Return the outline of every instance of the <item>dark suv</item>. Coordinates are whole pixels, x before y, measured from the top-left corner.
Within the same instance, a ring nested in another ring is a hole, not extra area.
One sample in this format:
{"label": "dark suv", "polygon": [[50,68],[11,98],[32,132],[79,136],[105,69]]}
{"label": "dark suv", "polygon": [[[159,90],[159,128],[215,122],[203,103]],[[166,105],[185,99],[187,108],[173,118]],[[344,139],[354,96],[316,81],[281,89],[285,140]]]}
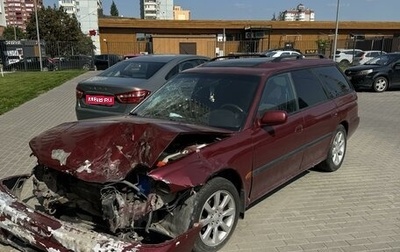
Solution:
{"label": "dark suv", "polygon": [[374,58],[362,65],[347,68],[345,71],[346,75],[357,90],[365,88],[374,90],[376,92],[383,92],[390,88],[396,87],[400,87],[400,53],[387,53]]}
{"label": "dark suv", "polygon": [[[341,167],[346,153],[347,141],[359,125],[357,95],[335,62],[326,59],[264,58],[221,59],[182,71],[173,77],[139,104],[130,114],[64,123],[38,135],[30,141],[30,147],[37,160],[30,179],[26,175],[16,176],[0,181],[0,206],[7,206],[7,211],[0,211],[2,224],[1,241],[9,241],[14,234],[20,240],[45,250],[62,251],[104,250],[111,251],[129,250],[142,251],[216,251],[222,248],[234,231],[239,217],[243,217],[246,209],[267,194],[311,167],[330,172]],[[93,101],[102,102],[108,97],[94,97]],[[23,182],[34,180],[33,184]]]}

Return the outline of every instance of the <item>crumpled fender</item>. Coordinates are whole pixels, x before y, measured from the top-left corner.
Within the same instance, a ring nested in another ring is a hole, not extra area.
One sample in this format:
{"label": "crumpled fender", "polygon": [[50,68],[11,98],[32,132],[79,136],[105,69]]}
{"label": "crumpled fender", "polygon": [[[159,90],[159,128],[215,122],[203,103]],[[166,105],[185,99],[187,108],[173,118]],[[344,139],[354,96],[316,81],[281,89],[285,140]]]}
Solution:
{"label": "crumpled fender", "polygon": [[40,250],[48,251],[52,250],[57,251],[71,251],[80,252],[97,251],[95,252],[118,251],[124,252],[131,251],[159,251],[163,252],[190,251],[199,235],[201,225],[197,223],[189,230],[175,238],[159,244],[142,244],[138,242],[133,243],[120,240],[114,237],[99,233],[77,226],[72,223],[59,220],[47,215],[34,210],[25,204],[19,201],[9,190],[5,184],[10,185],[10,181],[17,181],[17,178],[27,178],[28,175],[7,178],[0,181],[0,240],[13,246],[17,246],[10,238],[10,234]]}

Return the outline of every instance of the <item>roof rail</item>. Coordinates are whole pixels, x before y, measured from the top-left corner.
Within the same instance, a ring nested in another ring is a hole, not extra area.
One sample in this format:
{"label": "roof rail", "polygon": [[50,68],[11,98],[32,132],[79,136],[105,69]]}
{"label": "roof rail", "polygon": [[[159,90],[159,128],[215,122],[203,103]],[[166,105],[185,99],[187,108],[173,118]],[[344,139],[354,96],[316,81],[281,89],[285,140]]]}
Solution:
{"label": "roof rail", "polygon": [[327,58],[324,55],[320,54],[304,54],[300,55],[288,55],[277,57],[272,60],[272,62],[280,62],[284,60],[288,60],[291,59],[296,60],[308,58],[313,58],[322,59]]}
{"label": "roof rail", "polygon": [[261,53],[230,53],[230,54],[223,56],[219,56],[211,59],[210,61],[214,61],[224,59],[235,59],[240,58],[257,57],[268,57],[265,54]]}
{"label": "roof rail", "polygon": [[[270,58],[272,57],[268,57],[263,53],[240,53],[238,54],[232,53],[225,56],[219,56],[211,59],[210,61],[214,61],[224,59],[229,59],[248,58],[254,58],[258,57],[263,58],[261,57]],[[276,57],[271,60],[271,62],[279,62],[283,60],[294,59],[314,58],[322,59],[327,57],[321,54],[302,54],[300,55],[287,55]]]}

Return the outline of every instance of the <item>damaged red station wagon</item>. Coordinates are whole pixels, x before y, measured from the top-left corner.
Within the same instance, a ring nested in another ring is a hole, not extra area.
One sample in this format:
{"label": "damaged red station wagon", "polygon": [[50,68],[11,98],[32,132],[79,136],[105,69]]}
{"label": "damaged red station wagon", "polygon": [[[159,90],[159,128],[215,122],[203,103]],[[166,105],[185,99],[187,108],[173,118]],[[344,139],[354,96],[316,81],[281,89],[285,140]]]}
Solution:
{"label": "damaged red station wagon", "polygon": [[178,74],[134,109],[129,115],[94,119],[65,123],[44,132],[31,140],[29,145],[38,162],[31,174],[9,177],[0,181],[0,240],[21,250],[28,249],[51,251],[216,251],[222,247],[233,233],[239,217],[243,217],[246,209],[252,203],[307,169],[314,167],[324,171],[335,171],[342,165],[347,147],[347,140],[355,131],[359,124],[357,95],[335,63],[327,59],[251,57],[247,58],[216,60]]}

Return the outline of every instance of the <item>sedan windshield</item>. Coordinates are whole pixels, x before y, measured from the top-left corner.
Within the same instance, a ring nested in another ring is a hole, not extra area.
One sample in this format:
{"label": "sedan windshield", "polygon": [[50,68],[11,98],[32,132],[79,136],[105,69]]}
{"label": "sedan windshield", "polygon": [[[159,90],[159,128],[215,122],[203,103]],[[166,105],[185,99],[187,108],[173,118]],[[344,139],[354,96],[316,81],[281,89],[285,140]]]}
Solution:
{"label": "sedan windshield", "polygon": [[138,116],[175,121],[192,124],[199,124],[207,126],[216,127],[237,131],[243,127],[256,91],[259,81],[259,77],[244,75],[237,75],[194,73],[182,73],[168,82],[135,109],[132,113]]}
{"label": "sedan windshield", "polygon": [[163,62],[145,62],[126,60],[118,63],[104,71],[98,76],[109,77],[134,78],[143,79],[148,79],[154,75],[154,74],[166,64]]}

